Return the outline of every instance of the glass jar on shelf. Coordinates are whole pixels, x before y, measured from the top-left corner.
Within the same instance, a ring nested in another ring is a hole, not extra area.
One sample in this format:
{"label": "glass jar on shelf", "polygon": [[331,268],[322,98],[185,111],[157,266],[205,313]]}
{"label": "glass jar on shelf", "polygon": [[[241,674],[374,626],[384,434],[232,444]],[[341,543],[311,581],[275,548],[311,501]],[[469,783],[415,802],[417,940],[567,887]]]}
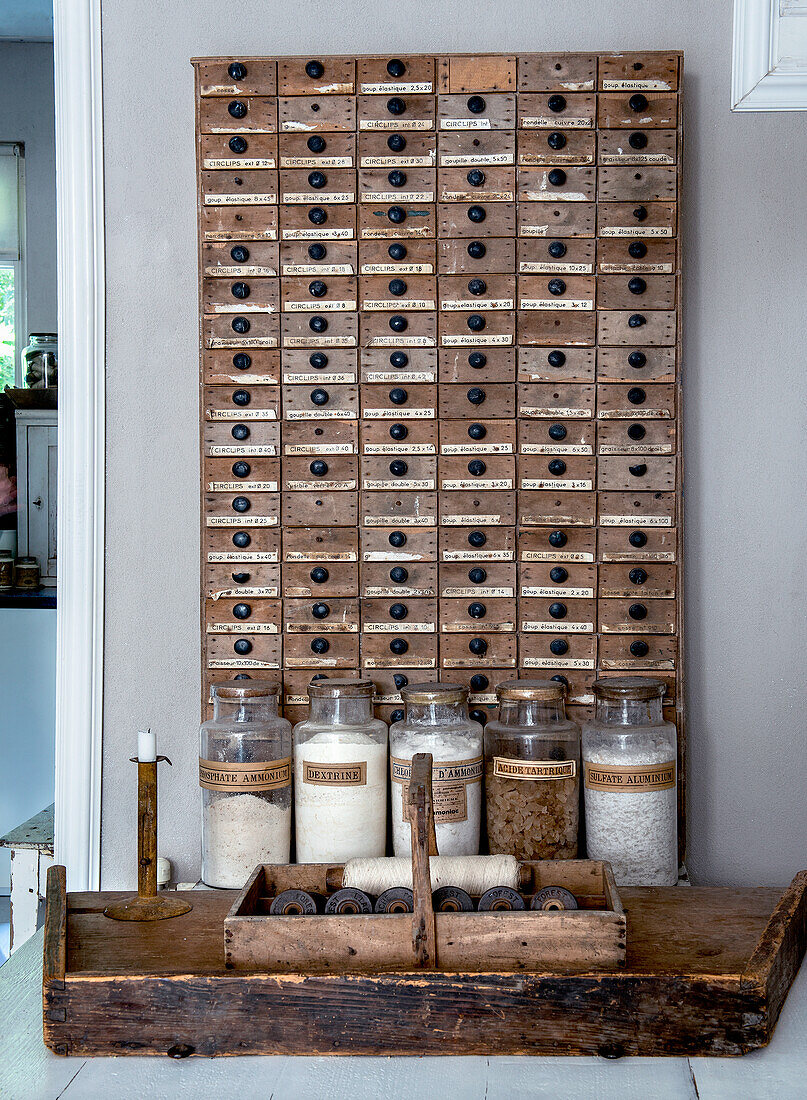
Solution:
{"label": "glass jar on shelf", "polygon": [[432,782],[435,829],[438,852],[442,855],[477,855],[479,850],[482,796],[483,747],[483,727],[468,717],[468,689],[462,685],[442,683],[424,683],[404,686],[400,691],[405,707],[405,718],[390,727],[390,762],[392,786],[392,824],[395,856],[411,855],[411,831],[404,800],[411,774],[411,758],[417,753],[431,753],[433,760]]}
{"label": "glass jar on shelf", "polygon": [[56,333],[31,333],[28,344],[21,353],[23,381],[28,388],[45,388],[57,385],[58,375],[58,341]]}
{"label": "glass jar on shelf", "polygon": [[598,679],[593,686],[596,703],[594,719],[584,725],[582,735],[586,845],[589,858],[610,861],[617,884],[628,886],[676,885],[677,879],[677,739],[675,724],[664,720],[662,708],[666,685],[660,680],[638,677]]}
{"label": "glass jar on shelf", "polygon": [[290,854],[292,800],[291,785],[291,724],[278,715],[279,683],[246,679],[213,684],[212,691],[214,718],[201,725],[200,738],[199,782],[202,789],[202,879],[208,886],[241,889],[258,864],[288,863]]}
{"label": "glass jar on shelf", "polygon": [[312,680],[308,687],[310,717],[294,726],[295,820],[296,858],[299,863],[344,862],[352,857],[383,857],[386,849],[388,732],[385,722],[373,717],[373,682],[368,679],[323,678]]}
{"label": "glass jar on shelf", "polygon": [[498,686],[499,716],[485,726],[485,778],[488,839],[491,854],[513,854],[518,860],[576,859],[578,846],[580,742],[580,728],[565,715],[565,683],[548,680],[523,680],[506,681]]}

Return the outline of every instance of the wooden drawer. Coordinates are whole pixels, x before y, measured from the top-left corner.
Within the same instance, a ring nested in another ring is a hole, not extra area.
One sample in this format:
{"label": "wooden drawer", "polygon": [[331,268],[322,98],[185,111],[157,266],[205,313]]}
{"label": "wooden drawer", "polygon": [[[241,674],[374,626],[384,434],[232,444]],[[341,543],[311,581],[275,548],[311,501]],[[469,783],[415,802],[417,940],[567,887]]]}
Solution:
{"label": "wooden drawer", "polygon": [[604,634],[622,634],[639,632],[651,634],[674,634],[675,630],[676,605],[674,601],[666,599],[659,600],[638,597],[630,599],[602,599],[598,601],[599,631]]}
{"label": "wooden drawer", "polygon": [[643,91],[602,94],[598,95],[598,125],[604,128],[658,129],[676,128],[677,123],[677,95],[648,89]]}
{"label": "wooden drawer", "polygon": [[675,165],[677,157],[678,133],[674,130],[652,130],[604,130],[599,132],[598,159],[600,165]]}
{"label": "wooden drawer", "polygon": [[489,562],[482,566],[467,562],[440,563],[439,570],[439,588],[441,599],[454,598],[471,599],[507,598],[513,600],[517,595],[515,562],[498,563]]}
{"label": "wooden drawer", "polygon": [[519,534],[519,560],[523,563],[561,562],[593,563],[595,559],[596,531],[592,528],[567,525],[557,526],[548,525],[540,529],[528,530],[521,530]]}
{"label": "wooden drawer", "polygon": [[597,379],[606,382],[636,382],[640,385],[644,382],[672,382],[675,378],[675,347],[655,347],[645,344],[640,347],[625,348],[611,347],[600,347],[597,353]]}
{"label": "wooden drawer", "polygon": [[411,634],[437,634],[437,600],[433,598],[410,598],[395,594],[391,597],[364,598],[362,605],[361,629],[363,634],[385,635],[388,639],[390,635]]}
{"label": "wooden drawer", "polygon": [[412,94],[388,96],[378,95],[359,96],[357,100],[358,131],[377,131],[406,133],[412,131],[430,131],[435,129],[435,99],[433,95]]}
{"label": "wooden drawer", "polygon": [[441,131],[513,130],[515,124],[516,106],[516,98],[514,94],[498,93],[487,93],[473,95],[455,94],[441,95],[438,100],[438,126]]}
{"label": "wooden drawer", "polygon": [[445,239],[437,242],[438,254],[438,268],[441,275],[461,274],[470,277],[478,274],[483,277],[491,273],[509,274],[514,271],[516,242],[512,237],[477,239]]}
{"label": "wooden drawer", "polygon": [[260,492],[279,492],[280,462],[279,458],[265,457],[227,457],[205,457],[203,469],[203,483],[207,492],[245,493]]}
{"label": "wooden drawer", "polygon": [[641,418],[672,419],[675,415],[675,385],[667,383],[654,383],[647,386],[636,385],[602,384],[598,387],[597,408],[597,419],[626,419]]}
{"label": "wooden drawer", "polygon": [[598,280],[598,305],[599,309],[618,310],[674,310],[676,303],[676,277],[672,275],[626,275],[601,275]]}
{"label": "wooden drawer", "polygon": [[438,593],[437,584],[437,564],[433,562],[412,562],[405,565],[375,562],[363,564],[361,570],[361,595],[365,598],[383,598],[390,597],[398,599],[411,598],[436,599]]}
{"label": "wooden drawer", "polygon": [[280,596],[280,566],[276,564],[271,565],[257,564],[253,565],[220,563],[206,566],[204,577],[204,596],[216,600],[225,597],[241,600],[258,597],[276,598]]}
{"label": "wooden drawer", "polygon": [[273,564],[280,561],[280,530],[266,527],[251,528],[248,520],[237,530],[219,528],[207,529],[203,534],[203,559],[210,564]]}
{"label": "wooden drawer", "polygon": [[281,319],[282,345],[284,349],[295,348],[324,349],[344,347],[351,348],[358,345],[358,313],[332,313],[327,316],[323,314],[286,314]]}
{"label": "wooden drawer", "polygon": [[359,206],[359,235],[362,240],[387,239],[432,238],[436,236],[436,207],[432,204],[420,204],[398,203],[377,205],[366,201]]}
{"label": "wooden drawer", "polygon": [[596,343],[596,323],[594,311],[568,311],[560,309],[522,311],[518,313],[518,341],[523,346],[535,346],[548,347],[560,344],[587,346]]}
{"label": "wooden drawer", "polygon": [[[459,546],[472,545],[479,540],[476,533],[470,542],[467,536],[481,527],[516,525],[516,496],[515,491],[481,490],[459,490],[443,493],[440,498],[440,527],[461,528],[454,541]],[[463,531],[466,526],[472,529],[468,532]]]}
{"label": "wooden drawer", "polygon": [[287,276],[322,278],[330,276],[346,276],[355,275],[358,269],[357,254],[357,246],[355,242],[332,241],[325,244],[318,242],[311,245],[301,242],[284,242],[280,247],[280,262],[282,275]]}
{"label": "wooden drawer", "polygon": [[363,456],[361,460],[361,489],[368,490],[396,491],[401,490],[433,490],[437,489],[436,474],[437,459],[432,456],[407,455],[394,457],[386,456]]}
{"label": "wooden drawer", "polygon": [[597,488],[601,490],[631,490],[672,492],[676,485],[676,460],[674,456],[663,456],[643,454],[633,454],[628,456],[614,455],[600,457],[597,472]]}
{"label": "wooden drawer", "polygon": [[494,383],[483,386],[467,386],[463,384],[448,384],[439,386],[440,419],[460,418],[477,420],[483,414],[485,418],[512,419],[515,415],[515,384]]}
{"label": "wooden drawer", "polygon": [[520,576],[521,581],[519,595],[523,598],[544,599],[568,601],[581,600],[593,600],[596,595],[597,568],[594,564],[572,563],[561,565],[550,562],[529,562],[522,564]]}
{"label": "wooden drawer", "polygon": [[416,56],[394,57],[362,57],[357,59],[357,68],[358,92],[362,94],[403,95],[422,93],[430,93],[434,92],[434,62],[432,57]]}
{"label": "wooden drawer", "polygon": [[626,240],[619,238],[608,238],[598,241],[597,271],[603,274],[658,275],[671,275],[675,272],[676,262],[676,244],[674,240],[666,239]]}
{"label": "wooden drawer", "polygon": [[280,173],[280,201],[285,204],[298,205],[313,205],[341,203],[354,203],[356,199],[356,171],[344,169],[327,170],[317,169],[282,169]]}
{"label": "wooden drawer", "polygon": [[326,351],[319,349],[313,350],[307,349],[287,349],[283,354],[282,380],[285,384],[312,385],[326,386],[336,384],[354,384],[358,381],[357,354],[355,350],[337,348]]}
{"label": "wooden drawer", "polygon": [[356,598],[359,594],[357,565],[352,562],[289,563],[284,565],[282,595],[284,599],[300,597],[315,597],[319,599],[332,598]]}
{"label": "wooden drawer", "polygon": [[658,528],[642,526],[641,517],[635,517],[633,525],[628,527],[618,526],[601,529],[599,535],[600,555],[602,562],[675,562],[677,534],[674,528]]}
{"label": "wooden drawer", "polygon": [[276,97],[265,95],[244,95],[231,98],[219,97],[202,99],[199,105],[199,120],[202,133],[276,133],[278,128],[277,123],[278,101]]}
{"label": "wooden drawer", "polygon": [[373,276],[362,276],[360,280],[361,310],[367,312],[377,312],[381,311],[407,313],[412,311],[435,310],[437,298],[435,277],[427,275],[408,275],[404,277],[397,273],[391,277],[387,275]]}
{"label": "wooden drawer", "polygon": [[410,384],[405,387],[384,385],[363,385],[361,393],[362,417],[365,421],[370,420],[405,421],[413,419],[420,420],[434,419],[436,414],[437,396],[437,387],[432,385],[418,384]]}
{"label": "wooden drawer", "polygon": [[282,495],[282,522],[284,527],[339,526],[354,527],[358,522],[358,493],[344,492],[311,491]]}
{"label": "wooden drawer", "polygon": [[516,277],[512,275],[484,274],[486,275],[474,275],[469,279],[467,275],[453,276],[444,276],[440,281],[440,310],[448,312],[469,312],[495,310],[514,310],[516,291]]}
{"label": "wooden drawer", "polygon": [[217,600],[205,599],[205,630],[207,635],[241,633],[279,635],[282,616],[280,599],[255,599],[241,600],[237,598],[222,598]]}
{"label": "wooden drawer", "polygon": [[589,526],[595,522],[595,495],[594,491],[520,490],[518,496],[518,506],[520,523],[522,527],[553,525]]}
{"label": "wooden drawer", "polygon": [[675,312],[671,311],[599,311],[597,317],[597,340],[600,345],[629,345],[640,343],[662,346],[674,344],[676,339],[677,319]]}
{"label": "wooden drawer", "polygon": [[207,384],[240,384],[250,387],[254,385],[277,385],[280,380],[280,357],[277,349],[253,349],[249,351],[225,349],[207,351],[203,355],[203,381]]}
{"label": "wooden drawer", "polygon": [[517,60],[515,56],[471,55],[455,55],[440,59],[438,69],[439,91],[451,93],[486,91],[515,91]]}
{"label": "wooden drawer", "polygon": [[359,184],[360,198],[361,202],[384,203],[431,203],[435,202],[436,173],[433,168],[401,168],[397,166],[391,169],[385,168],[362,168],[359,173]]}
{"label": "wooden drawer", "polygon": [[520,204],[518,214],[518,236],[523,237],[593,237],[595,233],[595,223],[596,207],[594,203],[538,203]]}
{"label": "wooden drawer", "polygon": [[204,423],[204,455],[214,457],[226,457],[231,462],[240,457],[249,458],[261,456],[272,458],[280,455],[280,427],[278,422],[256,421],[245,422],[214,422]]}
{"label": "wooden drawer", "polygon": [[336,669],[355,669],[359,667],[359,634],[346,634],[288,635],[284,637],[283,654],[284,668],[321,670]]}
{"label": "wooden drawer", "polygon": [[204,171],[201,175],[201,183],[204,206],[234,206],[249,205],[262,206],[276,204],[278,200],[278,172],[266,169],[252,170],[236,169]]}
{"label": "wooden drawer", "polygon": [[643,599],[650,598],[673,599],[676,594],[676,566],[671,564],[650,564],[640,567],[630,564],[610,564],[600,566],[598,594],[600,598],[636,598]]}
{"label": "wooden drawer", "polygon": [[283,312],[322,313],[350,313],[356,311],[358,289],[356,277],[347,276],[330,276],[326,278],[305,276],[305,277],[288,277],[283,280],[282,305]]}
{"label": "wooden drawer", "polygon": [[273,241],[278,239],[278,209],[272,206],[246,206],[203,206],[200,215],[202,239],[206,241],[217,241],[228,242],[262,240]]}
{"label": "wooden drawer", "polygon": [[473,597],[441,599],[440,629],[443,634],[468,633],[478,631],[501,633],[514,633],[517,628],[517,603],[515,598],[483,597],[475,593]]}
{"label": "wooden drawer", "polygon": [[218,59],[198,63],[198,87],[200,96],[229,96],[274,95],[277,90],[277,63],[273,60],[248,59],[247,63],[239,60]]}
{"label": "wooden drawer", "polygon": [[559,238],[550,240],[540,239],[518,239],[518,271],[520,275],[574,276],[594,275],[595,244],[594,240],[569,238],[564,240]]}
{"label": "wooden drawer", "polygon": [[595,488],[594,481],[595,464],[593,456],[575,455],[544,455],[518,456],[518,488],[524,490],[588,491]]}
{"label": "wooden drawer", "polygon": [[594,386],[589,384],[551,383],[519,384],[518,391],[518,414],[522,417],[529,417],[560,419],[588,419],[594,416]]}
{"label": "wooden drawer", "polygon": [[634,635],[603,635],[599,642],[599,666],[602,671],[631,670],[646,670],[673,671],[677,668],[678,648],[677,638],[671,636],[638,633]]}
{"label": "wooden drawer", "polygon": [[357,599],[330,598],[326,601],[318,599],[289,598],[283,600],[284,633],[289,634],[352,634],[359,632],[359,604]]}
{"label": "wooden drawer", "polygon": [[516,426],[515,421],[484,419],[470,423],[464,420],[443,419],[439,427],[441,456],[504,456],[516,454]]}
{"label": "wooden drawer", "polygon": [[279,304],[279,280],[272,278],[249,278],[208,279],[203,282],[203,309],[206,314],[222,313],[229,314],[269,313],[277,311]]}
{"label": "wooden drawer", "polygon": [[361,357],[361,379],[363,383],[405,384],[410,383],[435,383],[437,379],[437,350],[432,348],[408,348],[405,352],[400,349],[390,350],[390,347],[362,348]]}
{"label": "wooden drawer", "polygon": [[557,382],[593,382],[595,377],[595,352],[593,348],[581,348],[565,346],[561,349],[544,347],[540,348],[520,348],[518,354],[518,382],[545,382],[553,384]]}
{"label": "wooden drawer", "polygon": [[440,370],[439,377],[441,383],[458,383],[484,385],[515,380],[515,350],[511,348],[489,347],[484,351],[464,349],[441,349],[439,355]]}
{"label": "wooden drawer", "polygon": [[484,454],[484,456],[457,455],[440,457],[438,467],[439,488],[444,491],[468,490],[474,492],[485,492],[495,490],[515,490],[515,460],[513,456]]}
{"label": "wooden drawer", "polygon": [[335,94],[352,95],[355,90],[355,63],[353,59],[342,57],[322,57],[307,59],[303,57],[278,61],[278,91],[281,96],[294,96]]}
{"label": "wooden drawer", "polygon": [[595,133],[590,130],[544,130],[540,131],[523,131],[518,133],[518,155],[517,162],[520,167],[530,167],[548,165],[566,166],[571,165],[593,165],[595,161]]}
{"label": "wooden drawer", "polygon": [[596,187],[596,170],[592,167],[579,167],[550,165],[545,167],[518,167],[518,196],[520,202],[590,202],[595,199]]}
{"label": "wooden drawer", "polygon": [[651,165],[641,167],[601,166],[598,171],[598,199],[606,201],[675,201],[677,196],[677,175],[675,167],[658,166]]}
{"label": "wooden drawer", "polygon": [[436,669],[438,657],[438,634],[405,633],[400,631],[391,635],[387,633],[369,634],[363,633],[361,637],[361,665],[363,670],[372,669],[388,669],[395,670],[402,666],[412,669]]}
{"label": "wooden drawer", "polygon": [[568,419],[542,420],[521,420],[518,425],[518,451],[520,456],[589,456],[594,454],[594,421]]}
{"label": "wooden drawer", "polygon": [[283,454],[285,458],[300,457],[323,457],[327,460],[333,457],[358,454],[358,424],[354,421],[339,421],[321,422],[304,420],[300,421],[286,422],[283,426]]}
{"label": "wooden drawer", "polygon": [[602,455],[626,455],[630,456],[653,455],[671,455],[675,453],[676,427],[675,422],[663,420],[631,421],[613,420],[615,421],[599,421],[597,429],[597,454]]}
{"label": "wooden drawer", "polygon": [[205,651],[205,669],[210,670],[228,670],[248,672],[258,674],[262,671],[278,670],[281,666],[282,642],[280,636],[270,636],[251,633],[248,624],[245,624],[243,632],[237,635],[213,635],[206,638]]}
{"label": "wooden drawer", "polygon": [[204,170],[259,169],[274,169],[278,167],[278,139],[276,134],[228,134],[201,134],[199,138],[199,153],[201,166]]}
{"label": "wooden drawer", "polygon": [[438,175],[438,201],[443,203],[452,202],[513,202],[516,198],[514,168],[493,166],[484,168],[476,167],[440,168]]}
{"label": "wooden drawer", "polygon": [[592,634],[536,634],[522,635],[520,642],[520,667],[533,673],[537,670],[565,671],[595,670],[596,639]]}
{"label": "wooden drawer", "polygon": [[436,270],[435,243],[433,239],[416,239],[404,242],[396,241],[390,244],[383,240],[374,240],[362,241],[360,248],[360,274],[385,276],[389,278],[397,276],[405,277],[412,275],[433,275]]}
{"label": "wooden drawer", "polygon": [[358,487],[358,458],[353,455],[328,454],[327,457],[284,457],[282,465],[283,492],[310,492],[317,493],[337,491],[355,491]]}
{"label": "wooden drawer", "polygon": [[[397,523],[391,518],[385,526],[364,527],[361,532],[361,563],[393,563],[430,562],[437,561],[437,527],[419,528],[405,524]],[[372,516],[374,520],[384,517]]]}
{"label": "wooden drawer", "polygon": [[337,131],[354,131],[356,127],[356,100],[348,95],[326,95],[320,96],[280,96],[277,101],[278,129],[281,133],[307,133]]}
{"label": "wooden drawer", "polygon": [[454,634],[440,637],[440,667],[444,669],[470,669],[489,668],[510,669],[516,667],[516,636],[511,633],[498,633],[480,630],[464,634]]}
{"label": "wooden drawer", "polygon": [[356,163],[356,136],[352,133],[336,133],[308,135],[304,133],[284,133],[278,137],[279,157],[279,168],[284,169],[313,169],[324,170],[332,168],[354,168]]}
{"label": "wooden drawer", "polygon": [[209,349],[234,349],[249,350],[257,348],[274,348],[278,346],[280,325],[277,314],[255,313],[248,316],[243,313],[234,314],[212,315],[203,317],[203,346]]}
{"label": "wooden drawer", "polygon": [[494,130],[486,131],[474,130],[472,131],[441,132],[438,137],[438,161],[441,169],[459,169],[480,168],[487,174],[489,169],[515,165],[516,135],[511,133]]}
{"label": "wooden drawer", "polygon": [[406,312],[403,304],[400,310],[390,311],[364,312],[361,318],[361,340],[364,347],[408,348],[415,347],[434,347],[437,340],[437,325],[434,313],[430,311],[417,310]]}
{"label": "wooden drawer", "polygon": [[640,90],[651,91],[675,91],[678,87],[678,75],[679,57],[675,54],[618,53],[599,57],[599,88],[604,91],[632,92]]}
{"label": "wooden drawer", "polygon": [[577,598],[567,600],[563,597],[524,597],[520,600],[519,609],[520,632],[524,635],[537,633],[568,634],[590,634],[594,632],[596,617],[596,603],[594,599],[586,598]]}
{"label": "wooden drawer", "polygon": [[234,421],[243,422],[255,420],[278,420],[279,393],[277,387],[269,386],[210,385],[203,388],[203,399],[205,410],[205,419],[212,422],[223,421]]}
{"label": "wooden drawer", "polygon": [[516,221],[516,208],[514,203],[503,202],[477,203],[442,203],[438,205],[438,236],[442,238],[481,238],[514,236]]}
{"label": "wooden drawer", "polygon": [[284,386],[282,391],[283,395],[283,415],[285,420],[357,419],[358,413],[358,386],[338,385],[325,387],[317,386],[310,389],[306,386]]}
{"label": "wooden drawer", "polygon": [[[296,713],[309,706],[310,701],[308,693],[309,686],[316,674],[308,670],[284,670],[283,681],[283,704],[284,716],[289,718],[290,707]],[[302,720],[308,715],[302,715],[294,721]],[[327,674],[322,674],[326,679]]]}
{"label": "wooden drawer", "polygon": [[600,237],[625,237],[646,239],[657,238],[670,238],[676,236],[677,228],[677,205],[673,202],[651,202],[643,203],[621,202],[600,203],[598,210],[598,225],[597,232]]}
{"label": "wooden drawer", "polygon": [[523,275],[518,278],[518,309],[523,310],[533,310],[541,312],[554,311],[593,311],[595,296],[595,277],[591,275]]}
{"label": "wooden drawer", "polygon": [[363,422],[361,426],[361,451],[363,455],[383,455],[387,456],[406,455],[435,455],[437,451],[437,420],[418,420],[388,422],[380,420],[375,422]]}
{"label": "wooden drawer", "polygon": [[676,522],[676,497],[674,493],[657,492],[652,494],[637,491],[629,492],[612,491],[599,493],[599,523],[601,527],[632,527],[638,525],[647,531],[651,528],[664,527],[673,528]]}
{"label": "wooden drawer", "polygon": [[278,244],[273,242],[255,241],[248,244],[223,242],[203,244],[201,253],[202,271],[206,277],[217,276],[223,279],[247,279],[253,277],[277,276],[280,272]]}
{"label": "wooden drawer", "polygon": [[356,563],[358,559],[358,532],[354,529],[339,527],[319,527],[314,529],[292,528],[283,531],[282,554],[284,563],[304,564],[341,563]]}
{"label": "wooden drawer", "polygon": [[513,345],[515,341],[515,312],[506,311],[470,311],[440,313],[439,324],[440,347],[504,347]]}
{"label": "wooden drawer", "polygon": [[436,149],[437,139],[435,133],[421,133],[409,132],[405,135],[398,133],[392,135],[382,132],[369,131],[358,134],[358,151],[359,163],[362,168],[392,169],[427,168],[434,168],[436,164]]}
{"label": "wooden drawer", "polygon": [[336,205],[316,203],[309,207],[302,205],[281,205],[280,210],[280,239],[284,241],[300,240],[309,241],[352,240],[356,235],[356,206],[349,204]]}
{"label": "wooden drawer", "polygon": [[440,563],[463,563],[469,566],[481,564],[486,567],[488,563],[507,563],[515,560],[515,528],[497,525],[485,526],[482,522],[476,525],[454,526],[441,526],[439,534]]}
{"label": "wooden drawer", "polygon": [[593,94],[554,92],[548,93],[521,93],[518,98],[518,125],[520,129],[576,130],[593,128],[595,115],[596,98]]}
{"label": "wooden drawer", "polygon": [[385,527],[407,530],[437,526],[437,492],[424,491],[409,491],[405,492],[362,492],[362,527],[366,529]]}
{"label": "wooden drawer", "polygon": [[520,92],[543,91],[579,92],[594,90],[597,59],[593,54],[544,53],[523,56],[519,58],[518,69],[518,87]]}

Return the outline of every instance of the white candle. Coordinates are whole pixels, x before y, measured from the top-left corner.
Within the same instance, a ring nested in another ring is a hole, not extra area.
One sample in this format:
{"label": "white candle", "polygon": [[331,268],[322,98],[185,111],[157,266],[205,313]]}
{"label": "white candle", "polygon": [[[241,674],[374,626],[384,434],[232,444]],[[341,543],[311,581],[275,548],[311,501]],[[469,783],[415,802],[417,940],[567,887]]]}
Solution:
{"label": "white candle", "polygon": [[139,762],[154,762],[156,759],[156,735],[150,730],[138,731],[138,752],[137,754]]}

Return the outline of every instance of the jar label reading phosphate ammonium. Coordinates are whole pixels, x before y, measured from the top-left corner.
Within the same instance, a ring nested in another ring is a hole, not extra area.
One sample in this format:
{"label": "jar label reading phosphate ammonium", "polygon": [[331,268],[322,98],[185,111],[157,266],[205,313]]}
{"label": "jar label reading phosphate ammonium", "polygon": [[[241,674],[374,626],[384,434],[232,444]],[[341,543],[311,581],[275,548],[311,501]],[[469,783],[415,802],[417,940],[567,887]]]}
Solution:
{"label": "jar label reading phosphate ammonium", "polygon": [[636,793],[645,793],[675,788],[676,765],[674,761],[652,765],[596,765],[587,761],[584,766],[585,774],[585,787],[591,790]]}
{"label": "jar label reading phosphate ammonium", "polygon": [[225,763],[199,758],[199,785],[204,788],[219,791],[244,791],[257,792],[277,789],[291,785],[291,758],[269,761],[259,761],[251,763]]}
{"label": "jar label reading phosphate ammonium", "polygon": [[[467,784],[481,782],[483,767],[483,757],[447,762],[434,762],[432,770],[432,796],[435,824],[465,821],[467,817]],[[402,784],[402,820],[406,820],[407,789],[411,778],[411,760],[390,758],[392,782]]]}
{"label": "jar label reading phosphate ammonium", "polygon": [[302,781],[306,784],[343,787],[348,786],[364,786],[367,782],[367,761],[345,763],[327,764],[303,761],[303,772]]}
{"label": "jar label reading phosphate ammonium", "polygon": [[493,776],[519,780],[558,780],[575,778],[577,771],[576,761],[527,761],[496,756],[494,760]]}

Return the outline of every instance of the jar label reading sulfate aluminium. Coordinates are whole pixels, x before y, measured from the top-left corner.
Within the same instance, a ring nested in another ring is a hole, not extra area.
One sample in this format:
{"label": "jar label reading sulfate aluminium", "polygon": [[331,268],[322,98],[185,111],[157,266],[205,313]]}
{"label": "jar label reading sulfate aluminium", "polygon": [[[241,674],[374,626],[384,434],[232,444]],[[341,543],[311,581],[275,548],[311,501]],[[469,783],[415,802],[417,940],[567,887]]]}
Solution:
{"label": "jar label reading sulfate aluminium", "polygon": [[521,780],[559,780],[573,778],[577,775],[576,761],[527,761],[495,756],[493,772],[494,776],[498,777]]}
{"label": "jar label reading sulfate aluminium", "polygon": [[[483,757],[479,757],[449,762],[434,762],[432,769],[432,796],[435,824],[463,821],[467,819],[467,784],[481,782],[483,767]],[[402,785],[402,820],[407,820],[406,811],[408,785],[411,778],[411,760],[390,757],[391,781]]]}
{"label": "jar label reading sulfate aluminium", "polygon": [[199,785],[204,788],[217,791],[247,791],[256,792],[273,790],[291,786],[291,757],[277,760],[242,763],[221,762],[199,758]]}
{"label": "jar label reading sulfate aluminium", "polygon": [[584,765],[585,787],[591,790],[636,793],[647,793],[675,788],[676,766],[674,760],[664,764],[638,765],[597,765],[586,761]]}
{"label": "jar label reading sulfate aluminium", "polygon": [[367,782],[367,761],[332,764],[313,763],[304,760],[302,781],[306,784],[343,787],[348,786],[364,786]]}

